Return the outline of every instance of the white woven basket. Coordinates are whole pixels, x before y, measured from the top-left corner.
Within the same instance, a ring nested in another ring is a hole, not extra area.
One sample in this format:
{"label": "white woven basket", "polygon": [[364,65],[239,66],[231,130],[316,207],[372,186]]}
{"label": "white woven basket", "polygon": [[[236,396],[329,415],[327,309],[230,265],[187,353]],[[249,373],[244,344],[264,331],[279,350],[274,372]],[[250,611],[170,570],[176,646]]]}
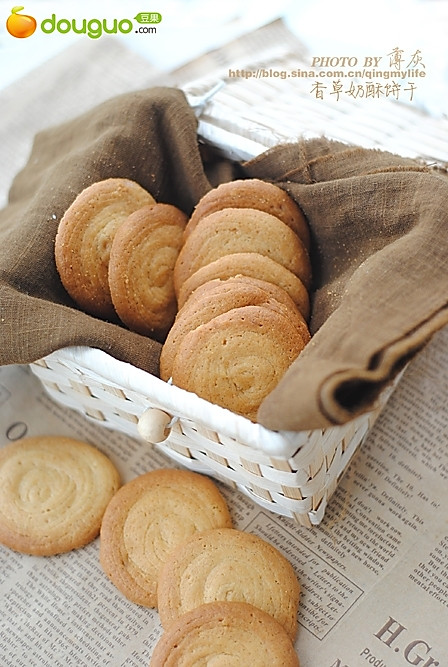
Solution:
{"label": "white woven basket", "polygon": [[[84,347],[59,350],[30,366],[53,398],[105,426],[152,443],[176,462],[191,469],[208,474],[241,490],[263,507],[307,526],[319,524],[324,516],[326,505],[355,452],[369,431],[397,383],[399,378],[381,396],[374,410],[343,426],[303,432],[273,432],[125,363],[120,362],[101,351]],[[184,89],[199,119],[198,135],[233,159],[242,160],[254,157],[270,146],[310,134],[310,128],[302,125],[303,116],[295,111],[310,104],[309,93],[274,80],[263,87],[235,80],[201,83],[200,81]],[[399,108],[401,112],[416,121],[424,118],[430,137],[423,133],[421,145],[415,146],[405,137],[401,147],[389,145],[400,129],[400,117],[394,104],[384,105],[381,112],[383,128],[386,116],[389,132],[382,132],[378,142],[378,110],[365,122],[366,106],[351,104],[328,106],[325,126],[338,129],[339,123],[348,128],[351,142],[385,149],[398,148],[405,154],[418,154],[429,160],[434,158],[434,142],[437,137],[437,155],[443,162],[448,154],[446,139],[447,120],[433,120],[416,110]],[[314,101],[312,119],[313,135],[326,132],[316,124],[318,102]],[[332,131],[332,138],[346,140],[346,133]],[[281,61],[283,66],[297,62]]]}
{"label": "white woven basket", "polygon": [[361,444],[393,390],[393,385],[383,393],[375,409],[343,426],[303,432],[274,432],[183,390],[129,364],[118,361],[102,351],[86,347],[74,347],[60,350],[31,365],[31,369],[40,379],[51,397],[69,407],[80,411],[89,419],[138,439],[150,442],[177,463],[196,471],[208,474],[239,489],[264,508],[293,519],[300,524],[308,526],[319,524],[323,517],[327,503],[357,448]]}

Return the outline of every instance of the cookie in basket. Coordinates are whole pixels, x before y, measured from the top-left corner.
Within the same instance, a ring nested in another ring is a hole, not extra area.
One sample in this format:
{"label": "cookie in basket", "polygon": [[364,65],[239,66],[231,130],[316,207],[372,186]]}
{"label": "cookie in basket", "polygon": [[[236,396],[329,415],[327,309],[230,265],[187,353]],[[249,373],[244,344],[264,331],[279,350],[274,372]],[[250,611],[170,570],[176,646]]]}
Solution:
{"label": "cookie in basket", "polygon": [[55,256],[56,266],[63,286],[78,306],[87,313],[106,319],[117,319],[110,294],[108,275],[109,256],[113,237],[121,224],[131,213],[148,204],[155,204],[154,197],[136,182],[123,178],[111,178],[94,183],[83,190],[75,199],[63,216],[59,224],[55,241]]}
{"label": "cookie in basket", "polygon": [[206,603],[182,615],[162,635],[155,647],[150,662],[150,667],[176,667],[181,664],[185,667],[192,667],[197,664],[197,657],[199,654],[204,663],[240,667],[244,665],[254,665],[258,667],[299,667],[299,661],[290,638],[282,626],[270,615],[246,602],[228,601]]}
{"label": "cookie in basket", "polygon": [[308,320],[310,311],[310,303],[309,292],[302,282],[296,275],[274,260],[264,255],[254,252],[239,252],[223,256],[197,270],[181,285],[177,296],[179,309],[183,306],[193,292],[203,284],[214,279],[226,279],[240,275],[260,279],[281,287],[292,299],[306,320]]}
{"label": "cookie in basket", "polygon": [[139,476],[122,486],[110,502],[105,512],[101,528],[100,551],[100,563],[107,576],[128,600],[143,606],[156,607],[159,571],[172,551],[196,532],[222,526],[231,527],[232,521],[226,502],[215,484],[207,477],[191,471],[174,469],[158,469]]}
{"label": "cookie in basket", "polygon": [[246,306],[233,309],[188,332],[179,343],[172,367],[172,380],[173,384],[256,422],[258,408],[266,396],[272,391],[291,364],[299,355],[306,343],[290,318],[275,309],[261,306]]}
{"label": "cookie in basket", "polygon": [[120,476],[112,462],[94,446],[72,438],[46,435],[26,438],[10,444],[0,449],[0,543],[18,552],[40,556],[50,556],[82,547],[93,540],[99,534],[102,517],[110,500],[120,486]]}
{"label": "cookie in basket", "polygon": [[177,304],[173,282],[173,271],[183,240],[183,232],[188,219],[186,215],[176,207],[168,204],[159,203],[141,208],[129,216],[115,233],[111,246],[108,277],[111,296],[114,307],[121,321],[131,330],[160,340],[164,339],[174,320],[177,310]]}
{"label": "cookie in basket", "polygon": [[244,276],[238,276],[225,280],[216,279],[203,284],[194,292],[179,311],[163,345],[160,357],[160,376],[163,380],[167,380],[171,377],[173,364],[179,345],[187,333],[217,316],[225,313],[232,309],[250,305],[256,305],[274,308],[283,313],[290,318],[302,335],[305,343],[309,341],[310,336],[307,324],[295,305],[286,292],[281,288],[268,282]]}
{"label": "cookie in basket", "polygon": [[269,182],[254,178],[252,179],[240,179],[221,184],[204,195],[195,207],[185,231],[185,239],[190,234],[200,219],[225,208],[245,208],[261,210],[277,217],[290,227],[297,234],[309,251],[310,245],[310,231],[305,217],[298,205],[282,188]]}
{"label": "cookie in basket", "polygon": [[311,281],[311,264],[307,250],[296,234],[282,221],[268,213],[254,209],[227,208],[213,213],[199,221],[194,229],[184,242],[174,269],[174,284],[177,295],[181,286],[195,271],[223,256],[239,252],[248,252],[259,253],[271,258],[299,277],[307,289]]}
{"label": "cookie in basket", "polygon": [[300,593],[300,585],[290,562],[270,543],[253,534],[232,528],[217,528],[196,534],[178,548],[167,560],[160,574],[158,590],[158,610],[162,626],[166,631],[182,615],[208,602],[221,601],[232,601],[247,602],[273,617],[284,629],[293,642],[297,632],[297,615]]}
{"label": "cookie in basket", "polygon": [[295,312],[299,312],[301,318],[304,322],[305,319],[295,303],[284,289],[278,285],[254,276],[249,276],[241,274],[237,274],[228,278],[214,278],[200,285],[191,293],[181,309],[185,311],[188,301],[188,308],[198,301],[209,298],[214,292],[223,293],[233,293],[234,287],[252,288],[256,294],[261,290],[268,298],[272,298],[281,303],[287,308]]}

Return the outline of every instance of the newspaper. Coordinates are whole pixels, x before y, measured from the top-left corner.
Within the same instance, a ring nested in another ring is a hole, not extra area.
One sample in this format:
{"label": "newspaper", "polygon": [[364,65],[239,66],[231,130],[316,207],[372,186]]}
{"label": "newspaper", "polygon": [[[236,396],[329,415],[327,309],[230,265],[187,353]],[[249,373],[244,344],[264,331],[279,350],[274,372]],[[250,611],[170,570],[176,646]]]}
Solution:
{"label": "newspaper", "polygon": [[[448,527],[446,516],[448,465],[448,413],[445,400],[448,394],[448,330],[441,331],[410,365],[366,441],[359,450],[329,503],[323,522],[311,530],[255,505],[251,499],[220,482],[216,482],[229,503],[235,527],[257,534],[275,545],[292,562],[303,589],[298,613],[299,629],[295,647],[302,667],[405,667],[410,665],[443,667],[448,664]],[[135,605],[124,598],[107,578],[99,565],[99,537],[84,548],[51,558],[31,557],[0,547],[0,663],[1,667],[147,666],[154,646],[162,632],[157,611]],[[82,68],[92,59],[89,49],[74,50],[27,79],[28,98],[15,98],[21,82],[0,94],[0,101],[8,112],[2,138],[2,195],[28,153],[35,130],[79,112],[81,98],[83,110],[112,95],[161,81],[159,72],[124,52],[113,41],[96,45],[97,67],[92,78],[87,67],[81,81],[59,92],[50,105],[44,103],[42,95],[51,95],[51,85],[70,67]],[[51,399],[27,366],[0,367],[0,445],[38,434],[68,435],[86,440],[105,452],[119,468],[124,483],[147,470],[175,465],[155,448],[122,434],[102,428]],[[169,76],[162,76],[164,84],[178,80],[193,97],[198,87],[187,82],[208,75],[215,84],[223,72],[215,72],[218,61],[227,70],[238,62],[245,67],[244,46],[240,41]],[[274,42],[265,31],[261,41],[271,49],[257,54],[256,62],[270,64],[289,62],[295,48],[275,25],[276,43],[286,47],[272,52]],[[244,79],[232,81],[242,103],[244,96]],[[113,70],[116,76],[100,78],[101,62],[104,70]],[[212,109],[216,120],[223,96]],[[213,121],[209,107],[204,126]],[[296,58],[304,56],[299,44]],[[23,133],[12,132],[15,127],[23,127]],[[258,40],[251,40],[250,49],[254,49]],[[228,89],[221,92],[229,101]],[[274,94],[282,90],[279,82]]]}
{"label": "newspaper", "polygon": [[[243,494],[215,480],[229,505],[235,527],[255,534],[275,545],[292,563],[302,588],[298,615],[299,629],[295,647],[303,667],[404,667],[409,664],[424,667],[448,665],[448,526],[446,518],[448,467],[448,412],[445,405],[448,392],[448,328],[440,332],[410,365],[366,441],[361,446],[328,505],[323,522],[312,530],[262,508]],[[99,563],[99,537],[84,548],[54,557],[31,557],[0,547],[0,663],[3,667],[80,666],[147,666],[154,646],[162,632],[157,612],[128,601],[107,578]],[[176,464],[147,444],[89,422],[80,414],[53,401],[27,367],[0,367],[0,446],[24,437],[42,434],[70,435],[92,443],[109,456],[118,468],[125,482],[148,470]]]}

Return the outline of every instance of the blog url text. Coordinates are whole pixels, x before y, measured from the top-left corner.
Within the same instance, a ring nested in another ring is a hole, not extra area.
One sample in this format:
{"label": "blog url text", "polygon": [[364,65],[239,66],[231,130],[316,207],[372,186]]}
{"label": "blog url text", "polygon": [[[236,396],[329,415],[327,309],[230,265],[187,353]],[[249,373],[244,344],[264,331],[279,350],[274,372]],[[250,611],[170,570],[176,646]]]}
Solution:
{"label": "blog url text", "polygon": [[427,73],[423,70],[418,69],[394,70],[381,70],[364,68],[357,70],[325,70],[303,69],[299,68],[290,70],[270,68],[258,68],[254,69],[228,69],[228,78],[242,78],[246,79],[255,78],[278,78],[282,79],[293,78],[333,78],[337,79],[342,78],[365,79],[381,78],[386,79],[393,78],[405,80],[410,78],[425,77]]}

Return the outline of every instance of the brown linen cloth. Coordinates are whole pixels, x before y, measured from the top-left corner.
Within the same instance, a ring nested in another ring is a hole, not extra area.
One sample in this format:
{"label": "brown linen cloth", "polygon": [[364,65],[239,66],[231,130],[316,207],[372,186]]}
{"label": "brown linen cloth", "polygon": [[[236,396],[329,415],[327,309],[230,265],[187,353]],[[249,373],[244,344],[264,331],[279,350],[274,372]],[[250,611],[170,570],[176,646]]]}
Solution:
{"label": "brown linen cloth", "polygon": [[448,176],[407,159],[384,152],[351,147],[324,139],[303,141],[278,147],[243,165],[234,165],[198,145],[196,120],[182,92],[174,88],[156,87],[119,96],[69,122],[37,134],[29,161],[12,184],[8,206],[0,213],[0,364],[28,363],[67,345],[86,345],[104,350],[113,356],[157,375],[161,345],[113,323],[104,322],[78,311],[60,284],[54,261],[54,239],[60,218],[79,192],[93,182],[110,177],[129,177],[150,191],[158,201],[174,204],[189,214],[201,196],[217,181],[234,177],[257,177],[279,183],[295,198],[308,218],[313,240],[314,285],[311,327],[314,338],[259,410],[259,421],[269,428],[297,430],[319,428],[346,421],[371,408],[381,389],[388,384],[398,369],[448,321],[447,225]]}

